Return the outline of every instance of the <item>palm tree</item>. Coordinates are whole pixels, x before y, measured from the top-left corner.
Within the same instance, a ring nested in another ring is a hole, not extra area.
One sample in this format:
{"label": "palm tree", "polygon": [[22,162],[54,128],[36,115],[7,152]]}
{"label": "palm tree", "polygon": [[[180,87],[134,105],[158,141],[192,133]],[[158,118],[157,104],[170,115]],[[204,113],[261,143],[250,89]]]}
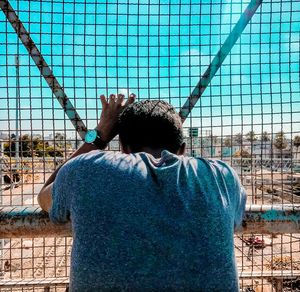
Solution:
{"label": "palm tree", "polygon": [[65,136],[63,133],[57,132],[54,137],[55,145],[58,147],[62,147],[64,146]]}
{"label": "palm tree", "polygon": [[274,140],[274,145],[278,150],[282,150],[286,148],[288,144],[287,139],[283,131],[281,131],[277,133]]}
{"label": "palm tree", "polygon": [[234,137],[234,140],[237,145],[241,145],[243,141],[243,135],[241,133],[237,133]]}
{"label": "palm tree", "polygon": [[298,136],[295,136],[293,140],[293,144],[296,148],[296,160],[298,157],[298,149],[300,145],[300,136],[296,135]]}
{"label": "palm tree", "polygon": [[270,141],[270,134],[269,136],[268,131],[267,133],[266,131],[262,133],[261,136],[261,141],[266,142]]}
{"label": "palm tree", "polygon": [[247,133],[246,136],[246,140],[251,142],[251,145],[254,141],[258,140],[257,139],[256,135],[254,131],[251,131]]}
{"label": "palm tree", "polygon": [[268,131],[267,133],[266,131],[262,133],[261,136],[261,140],[264,147],[264,155],[266,158],[266,142],[267,142],[271,140],[270,138],[270,134],[269,136]]}
{"label": "palm tree", "polygon": [[251,148],[251,156],[253,153],[253,142],[257,140],[257,139],[256,135],[254,131],[249,131],[246,135],[246,140],[250,142]]}
{"label": "palm tree", "polygon": [[224,146],[229,147],[231,147],[231,140],[228,136],[226,139],[225,137],[223,144],[224,142]]}

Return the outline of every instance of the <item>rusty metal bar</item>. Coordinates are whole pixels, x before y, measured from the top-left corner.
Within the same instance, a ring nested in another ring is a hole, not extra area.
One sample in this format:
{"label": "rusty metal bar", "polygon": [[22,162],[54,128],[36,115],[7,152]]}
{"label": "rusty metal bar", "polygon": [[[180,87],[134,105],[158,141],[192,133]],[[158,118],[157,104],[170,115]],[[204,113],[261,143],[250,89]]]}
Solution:
{"label": "rusty metal bar", "polygon": [[[69,283],[69,277],[62,277],[52,278],[43,278],[39,279],[35,278],[23,279],[0,279],[0,286],[2,289],[7,288],[24,288],[33,287],[62,286],[66,287]],[[300,277],[300,270],[273,270],[271,271],[239,271],[238,274],[240,279],[270,279],[268,280],[275,279],[295,279]]]}
{"label": "rusty metal bar", "polygon": [[[45,287],[49,286],[54,287],[64,287],[68,286],[69,282],[69,277],[58,277],[56,278],[46,278],[38,279],[34,278],[26,279],[0,279],[0,286],[2,289],[7,288],[12,288]],[[272,271],[239,271],[238,275],[240,279],[270,279],[268,280],[275,279],[295,279],[300,277],[300,271],[296,270],[274,270]]]}
{"label": "rusty metal bar", "polygon": [[194,89],[182,107],[179,113],[183,122],[186,119],[211,81],[236,42],[262,2],[262,0],[252,0],[243,13],[233,29],[218,52]]}
{"label": "rusty metal bar", "polygon": [[300,233],[300,204],[285,205],[249,205],[247,206],[242,226],[238,231],[238,233],[252,233],[271,234]]}
{"label": "rusty metal bar", "polygon": [[5,207],[0,210],[0,238],[17,238],[40,237],[67,236],[71,236],[71,224],[59,225],[54,225],[50,220],[47,213],[43,211],[38,207],[31,206],[29,207]]}
{"label": "rusty metal bar", "polygon": [[7,20],[9,21],[31,57],[41,73],[50,88],[62,107],[65,113],[68,117],[72,123],[79,135],[83,139],[87,130],[85,125],[71,102],[64,91],[64,90],[56,78],[39,50],[28,33],[23,24],[10,4],[8,0],[0,0],[0,7],[6,16]]}
{"label": "rusty metal bar", "polygon": [[239,278],[242,279],[259,279],[257,278],[264,279],[262,278],[267,279],[265,278],[272,279],[291,279],[295,278],[300,277],[300,271],[298,270],[273,270],[271,271],[243,271],[239,272]]}
{"label": "rusty metal bar", "polygon": [[[32,207],[5,207],[0,210],[0,238],[23,238],[42,237],[65,236],[71,236],[71,224],[59,225],[55,225],[49,221],[48,214],[40,209],[41,208],[30,206]],[[252,233],[273,234],[296,233],[300,233],[300,205],[252,205],[247,207],[243,223],[241,227],[236,233],[242,233],[247,234]]]}
{"label": "rusty metal bar", "polygon": [[44,278],[38,279],[40,278],[20,279],[1,279],[0,282],[0,286],[2,289],[7,288],[22,288],[35,287],[45,287],[49,286],[54,287],[64,287],[68,286],[69,282],[69,277],[57,277],[55,278]]}

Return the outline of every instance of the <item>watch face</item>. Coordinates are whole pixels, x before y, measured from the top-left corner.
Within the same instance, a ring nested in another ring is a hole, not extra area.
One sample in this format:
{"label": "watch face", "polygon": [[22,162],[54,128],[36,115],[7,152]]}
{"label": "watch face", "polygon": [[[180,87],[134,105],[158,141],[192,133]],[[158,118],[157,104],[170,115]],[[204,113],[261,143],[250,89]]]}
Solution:
{"label": "watch face", "polygon": [[85,142],[88,143],[93,143],[97,137],[97,133],[96,130],[90,130],[86,133],[85,138]]}

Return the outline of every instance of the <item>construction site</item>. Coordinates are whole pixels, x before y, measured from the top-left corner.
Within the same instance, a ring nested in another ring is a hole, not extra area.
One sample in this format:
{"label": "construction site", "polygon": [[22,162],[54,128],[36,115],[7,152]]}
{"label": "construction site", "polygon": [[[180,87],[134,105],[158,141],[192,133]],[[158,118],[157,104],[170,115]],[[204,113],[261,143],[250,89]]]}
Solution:
{"label": "construction site", "polygon": [[[235,233],[234,242],[240,288],[242,292],[300,291],[300,82],[299,75],[300,45],[300,1],[205,1],[111,1],[50,1],[0,0],[0,256],[0,291],[68,291],[72,245],[71,224],[56,226],[50,222],[48,215],[38,206],[37,195],[52,173],[81,145],[86,131],[98,121],[102,110],[99,99],[101,93],[121,92],[126,96],[135,91],[138,100],[155,99],[169,101],[178,111],[182,119],[187,156],[223,161],[230,165],[238,175],[246,191],[247,203],[243,224]],[[107,146],[107,151],[121,151],[118,137]]]}

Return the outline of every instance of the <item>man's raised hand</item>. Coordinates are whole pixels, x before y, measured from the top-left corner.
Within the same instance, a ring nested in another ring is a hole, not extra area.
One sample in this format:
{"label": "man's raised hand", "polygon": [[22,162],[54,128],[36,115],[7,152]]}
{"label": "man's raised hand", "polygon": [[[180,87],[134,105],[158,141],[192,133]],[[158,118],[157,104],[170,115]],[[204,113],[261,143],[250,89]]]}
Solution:
{"label": "man's raised hand", "polygon": [[99,124],[98,123],[97,128],[101,135],[101,139],[107,143],[111,141],[118,133],[118,119],[119,115],[128,105],[134,103],[136,95],[132,93],[129,97],[125,103],[125,96],[122,94],[114,95],[116,94],[111,94],[108,99],[103,95],[100,96],[101,101],[102,105],[102,111]]}

